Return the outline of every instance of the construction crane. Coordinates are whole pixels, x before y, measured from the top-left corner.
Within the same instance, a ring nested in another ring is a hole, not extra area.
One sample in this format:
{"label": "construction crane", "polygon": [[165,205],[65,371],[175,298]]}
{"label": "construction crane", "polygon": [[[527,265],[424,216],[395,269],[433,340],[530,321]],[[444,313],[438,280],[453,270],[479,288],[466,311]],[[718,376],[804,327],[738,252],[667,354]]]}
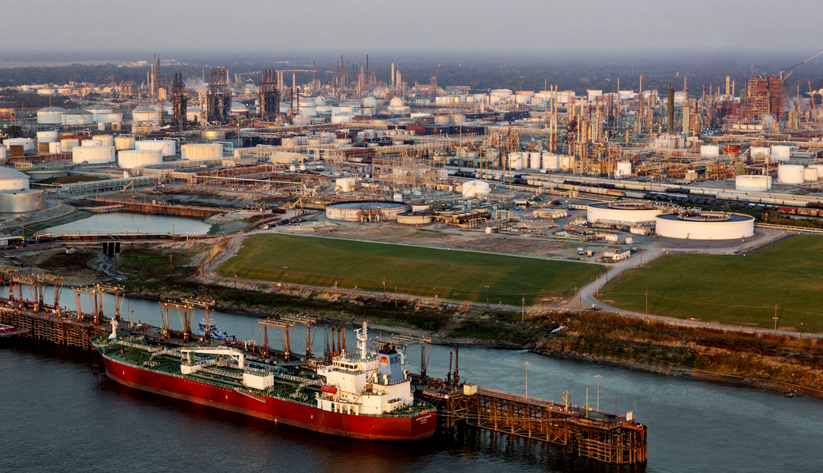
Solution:
{"label": "construction crane", "polygon": [[300,214],[298,215],[301,215],[305,213],[305,211],[303,207],[302,198],[299,198],[298,200],[286,206],[290,209],[295,209],[295,207],[299,205],[300,209]]}
{"label": "construction crane", "polygon": [[133,191],[134,189],[134,181],[131,181],[123,187],[120,192],[123,193],[124,193],[131,187]]}

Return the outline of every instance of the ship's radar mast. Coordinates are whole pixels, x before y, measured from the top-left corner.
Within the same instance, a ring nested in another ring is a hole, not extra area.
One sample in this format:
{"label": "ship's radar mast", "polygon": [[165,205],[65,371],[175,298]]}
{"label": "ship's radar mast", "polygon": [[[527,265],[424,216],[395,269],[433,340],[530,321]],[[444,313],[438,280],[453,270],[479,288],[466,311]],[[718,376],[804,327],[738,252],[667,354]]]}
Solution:
{"label": "ship's radar mast", "polygon": [[365,360],[367,357],[367,348],[368,334],[367,323],[364,319],[361,329],[355,330],[358,341],[358,348],[360,352],[360,356],[361,360]]}
{"label": "ship's radar mast", "polygon": [[117,338],[117,331],[118,325],[117,321],[115,317],[111,318],[112,331],[108,338],[112,340],[118,339]]}

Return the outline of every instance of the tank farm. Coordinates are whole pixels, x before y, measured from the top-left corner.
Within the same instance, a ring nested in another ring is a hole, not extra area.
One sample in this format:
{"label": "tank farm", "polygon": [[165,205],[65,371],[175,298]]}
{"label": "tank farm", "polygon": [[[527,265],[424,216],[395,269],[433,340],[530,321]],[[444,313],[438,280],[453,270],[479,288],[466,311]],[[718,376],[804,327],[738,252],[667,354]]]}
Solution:
{"label": "tank farm", "polygon": [[[450,353],[449,371],[445,378],[430,377],[426,374],[425,356],[421,356],[420,375],[412,374],[415,396],[437,407],[441,433],[447,434],[459,424],[557,445],[578,456],[612,464],[627,465],[644,463],[647,459],[647,427],[634,419],[631,412],[623,415],[569,403],[568,391],[563,393],[563,403],[483,387],[459,378],[459,346],[454,346],[454,370]],[[21,337],[84,350],[93,350],[90,338],[111,331],[111,317],[121,322],[121,308],[125,296],[122,286],[100,285],[72,288],[77,306],[74,311],[59,306],[62,287],[59,276],[43,274],[27,274],[14,268],[0,267],[0,278],[9,290],[9,298],[0,299],[0,324],[14,326]],[[274,317],[258,320],[262,341],[259,345],[231,340],[217,341],[192,333],[191,325],[197,311],[203,310],[208,321],[214,301],[183,300],[159,302],[164,327],[128,323],[125,331],[170,346],[217,344],[242,349],[252,357],[302,362],[307,368],[322,360],[312,356],[309,338],[314,317],[292,314],[278,314]],[[291,336],[297,325],[306,327],[307,342],[306,355],[295,354],[291,347]],[[332,327],[332,355],[345,347],[345,327]],[[402,347],[420,343],[422,354],[430,340],[401,334],[394,337]],[[269,347],[269,332],[275,329],[283,349]],[[54,287],[54,301],[45,301],[46,289],[49,285]],[[170,328],[175,318],[168,316],[176,311],[181,324],[179,329]],[[110,317],[106,314],[106,298],[115,302]],[[81,304],[86,298],[90,303],[90,311],[81,311]]]}

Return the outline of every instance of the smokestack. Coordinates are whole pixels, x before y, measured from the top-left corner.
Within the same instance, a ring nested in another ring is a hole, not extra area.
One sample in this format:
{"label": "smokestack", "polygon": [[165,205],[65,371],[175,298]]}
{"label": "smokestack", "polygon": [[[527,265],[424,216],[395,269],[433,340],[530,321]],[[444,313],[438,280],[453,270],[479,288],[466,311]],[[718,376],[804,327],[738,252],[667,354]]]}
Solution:
{"label": "smokestack", "polygon": [[674,96],[675,92],[673,84],[669,84],[668,93],[668,114],[667,133],[670,135],[674,134]]}
{"label": "smokestack", "polygon": [[393,62],[391,65],[391,78],[390,80],[391,84],[391,88],[394,88],[395,84],[395,65]]}
{"label": "smokestack", "polygon": [[688,88],[684,91],[686,92],[686,99],[684,103],[683,110],[683,133],[685,137],[688,137],[690,132],[690,102]]}
{"label": "smokestack", "polygon": [[726,83],[725,90],[726,100],[730,100],[730,76],[726,76]]}

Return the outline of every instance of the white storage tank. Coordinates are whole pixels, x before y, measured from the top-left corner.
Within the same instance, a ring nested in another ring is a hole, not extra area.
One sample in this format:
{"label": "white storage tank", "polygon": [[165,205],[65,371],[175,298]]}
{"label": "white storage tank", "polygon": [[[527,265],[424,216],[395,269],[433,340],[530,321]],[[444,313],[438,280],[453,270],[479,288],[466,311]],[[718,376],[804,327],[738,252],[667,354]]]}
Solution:
{"label": "white storage tank", "polygon": [[135,136],[118,136],[114,138],[114,145],[117,150],[130,150],[135,148]]}
{"label": "white storage tank", "polygon": [[818,180],[819,179],[818,170],[817,168],[810,167],[806,167],[804,171],[804,181],[807,182],[813,182]]}
{"label": "white storage tank", "polygon": [[91,138],[100,142],[102,146],[114,146],[114,142],[113,137],[112,135],[95,135]]}
{"label": "white storage tank", "polygon": [[771,156],[770,155],[770,148],[766,147],[751,147],[750,150],[750,154],[752,158],[763,157]]}
{"label": "white storage tank", "polygon": [[702,145],[700,149],[700,157],[718,157],[720,154],[720,150],[718,145]]}
{"label": "white storage tank", "polygon": [[88,125],[94,123],[94,118],[93,114],[84,110],[76,109],[68,110],[61,116],[62,125]]}
{"label": "white storage tank", "polygon": [[791,146],[776,145],[772,145],[770,150],[770,154],[775,161],[787,161],[790,159],[791,151]]}
{"label": "white storage tank", "polygon": [[49,154],[59,154],[63,152],[62,149],[62,144],[59,140],[54,142],[50,142],[49,145]]}
{"label": "white storage tank", "polygon": [[823,164],[813,164],[808,166],[808,168],[816,169],[817,171],[818,179],[819,179],[823,178]]}
{"label": "white storage tank", "polygon": [[186,144],[181,146],[181,156],[183,160],[202,160],[219,158],[223,158],[223,145],[220,143],[204,144],[206,143],[200,143],[196,144]]}
{"label": "white storage tank", "polygon": [[765,175],[740,175],[735,177],[735,189],[741,191],[754,191],[761,192],[770,190],[772,185],[772,180],[771,176]]}
{"label": "white storage tank", "polygon": [[521,169],[523,166],[523,157],[521,153],[509,153],[508,167],[511,169]]}
{"label": "white storage tank", "polygon": [[624,177],[628,176],[632,174],[632,166],[630,161],[622,161],[617,163],[617,165],[615,173],[615,177]]}
{"label": "white storage tank", "polygon": [[5,146],[1,145],[0,146],[0,161],[4,161],[6,159],[7,153],[7,149]]}
{"label": "white storage tank", "polygon": [[540,169],[542,163],[541,156],[541,152],[529,152],[529,169]]}
{"label": "white storage tank", "polygon": [[49,143],[59,141],[59,136],[57,131],[38,131],[36,135],[36,139],[37,143]]}
{"label": "white storage tank", "polygon": [[565,155],[560,157],[560,163],[559,161],[560,169],[563,170],[571,170],[574,166],[574,160],[572,156]]}
{"label": "white storage tank", "polygon": [[177,142],[173,140],[145,140],[141,141],[135,141],[135,150],[160,150],[164,156],[173,156],[177,154]]}
{"label": "white storage tank", "polygon": [[778,182],[784,184],[802,184],[804,181],[804,167],[801,165],[778,165]]}
{"label": "white storage tank", "polygon": [[335,184],[336,190],[338,189],[342,192],[351,192],[355,189],[356,183],[356,179],[352,177],[348,177],[344,178],[340,178],[336,179]]}
{"label": "white storage tank", "polygon": [[0,191],[17,190],[29,189],[29,176],[21,172],[11,168],[5,167],[0,167]]}
{"label": "white storage tank", "polygon": [[476,197],[482,195],[488,195],[490,191],[490,185],[483,181],[476,180],[472,181],[467,181],[462,184],[462,191],[463,197],[470,198]]}
{"label": "white storage tank", "polygon": [[37,124],[53,125],[57,125],[62,124],[62,117],[66,110],[66,109],[58,107],[47,107],[37,111]]}
{"label": "white storage tank", "polygon": [[90,147],[80,146],[72,148],[72,162],[76,164],[82,163],[95,164],[110,163],[115,161],[115,147],[109,147],[100,146]]}
{"label": "white storage tank", "polygon": [[61,139],[61,145],[63,153],[67,153],[72,152],[73,148],[80,146],[80,139]]}
{"label": "white storage tank", "polygon": [[33,151],[36,147],[34,141],[30,138],[8,138],[3,141],[3,143],[8,150],[12,146],[23,146],[24,152]]}
{"label": "white storage tank", "polygon": [[160,112],[156,108],[150,107],[139,107],[132,110],[133,121],[137,123],[160,123]]}
{"label": "white storage tank", "polygon": [[117,160],[118,164],[121,168],[130,169],[140,166],[156,164],[160,164],[163,162],[162,153],[160,150],[122,150],[117,153]]}
{"label": "white storage tank", "polygon": [[81,146],[84,147],[96,147],[103,146],[102,140],[92,139],[89,139],[82,141]]}
{"label": "white storage tank", "polygon": [[544,153],[542,156],[542,168],[549,170],[557,170],[559,167],[559,158],[556,154],[552,154]]}

